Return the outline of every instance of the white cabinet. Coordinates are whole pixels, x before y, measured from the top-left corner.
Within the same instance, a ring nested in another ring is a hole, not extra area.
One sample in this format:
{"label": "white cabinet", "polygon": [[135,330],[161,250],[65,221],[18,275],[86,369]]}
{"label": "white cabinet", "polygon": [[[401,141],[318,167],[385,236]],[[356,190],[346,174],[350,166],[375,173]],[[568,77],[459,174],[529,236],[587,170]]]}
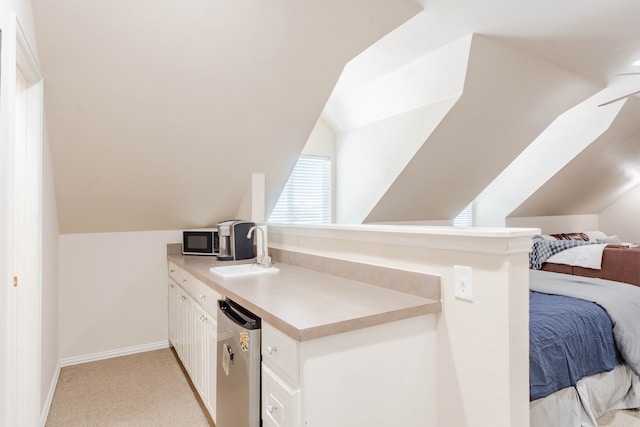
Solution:
{"label": "white cabinet", "polygon": [[427,427],[436,425],[435,412],[435,332],[436,328],[435,315],[424,315],[311,340],[299,342],[295,340],[263,321],[262,326],[262,417],[264,425],[271,427],[350,427],[354,426],[383,427],[394,425],[410,427]]}
{"label": "white cabinet", "polygon": [[168,304],[169,314],[169,323],[168,327],[170,343],[174,346],[175,350],[187,371],[190,372],[192,363],[191,358],[193,342],[192,341],[192,326],[191,322],[192,300],[181,287],[171,280],[169,286]]}
{"label": "white cabinet", "polygon": [[173,263],[169,262],[169,275],[170,279],[168,292],[169,328],[169,339],[189,376],[201,399],[215,422],[216,390],[216,343],[217,335],[216,312],[217,301],[222,296]]}
{"label": "white cabinet", "polygon": [[217,364],[217,322],[212,317],[207,315],[204,345],[205,349],[205,373],[206,377],[205,384],[206,390],[204,402],[212,417],[215,423],[216,417],[216,386]]}
{"label": "white cabinet", "polygon": [[262,361],[262,420],[268,426],[281,427],[300,426],[302,422],[300,418],[300,408],[301,402],[299,380],[299,343],[265,322],[262,322],[262,337],[261,341]]}
{"label": "white cabinet", "polygon": [[300,395],[300,388],[296,385],[289,383],[284,380],[270,368],[268,363],[263,363],[262,370],[262,415],[263,423],[269,426],[278,427],[285,427],[301,425],[300,416],[300,406],[301,402]]}
{"label": "white cabinet", "polygon": [[177,342],[180,331],[179,310],[180,298],[177,284],[170,280],[169,282],[168,301],[168,311],[169,309],[168,318],[169,316],[168,326],[169,342],[175,347],[177,346]]}
{"label": "white cabinet", "polygon": [[206,390],[206,371],[205,373],[206,361],[205,343],[206,335],[206,325],[207,319],[205,311],[197,304],[193,304],[192,322],[193,328],[193,365],[191,374],[194,385],[200,396],[204,398]]}
{"label": "white cabinet", "polygon": [[[299,342],[263,320],[261,343],[262,362],[261,369],[261,415],[265,427],[350,427],[356,426],[381,427],[400,425],[404,427],[428,427],[436,425],[435,390],[436,314],[429,314]],[[216,421],[216,394],[217,302],[222,296],[170,261],[169,266],[169,337],[211,417]]]}

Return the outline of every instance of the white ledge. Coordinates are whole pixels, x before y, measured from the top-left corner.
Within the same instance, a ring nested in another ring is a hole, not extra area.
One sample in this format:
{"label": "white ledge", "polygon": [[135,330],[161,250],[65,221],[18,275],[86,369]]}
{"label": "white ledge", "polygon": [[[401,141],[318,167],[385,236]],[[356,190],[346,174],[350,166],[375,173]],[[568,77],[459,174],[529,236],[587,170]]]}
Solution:
{"label": "white ledge", "polygon": [[536,228],[458,227],[450,227],[399,225],[302,225],[268,224],[269,235],[292,236],[300,236],[354,241],[413,247],[417,247],[499,255],[526,253],[531,251],[531,238],[542,231]]}

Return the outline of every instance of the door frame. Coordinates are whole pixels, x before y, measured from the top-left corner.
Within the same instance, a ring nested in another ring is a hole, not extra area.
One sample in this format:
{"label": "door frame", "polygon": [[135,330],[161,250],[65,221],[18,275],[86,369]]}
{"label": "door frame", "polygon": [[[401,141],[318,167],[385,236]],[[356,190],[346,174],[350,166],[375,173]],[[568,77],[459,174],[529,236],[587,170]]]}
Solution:
{"label": "door frame", "polygon": [[[0,23],[2,34],[0,53],[0,130],[0,169],[4,171],[0,179],[0,197],[5,208],[0,213],[0,241],[7,242],[0,249],[0,295],[5,309],[0,322],[0,349],[0,377],[4,386],[0,390],[0,422],[6,426],[40,424],[41,400],[41,327],[42,253],[42,151],[43,129],[43,83],[40,68],[15,13],[8,13]],[[18,68],[26,84],[25,89],[18,95],[17,90]],[[13,278],[17,276],[17,287]]]}

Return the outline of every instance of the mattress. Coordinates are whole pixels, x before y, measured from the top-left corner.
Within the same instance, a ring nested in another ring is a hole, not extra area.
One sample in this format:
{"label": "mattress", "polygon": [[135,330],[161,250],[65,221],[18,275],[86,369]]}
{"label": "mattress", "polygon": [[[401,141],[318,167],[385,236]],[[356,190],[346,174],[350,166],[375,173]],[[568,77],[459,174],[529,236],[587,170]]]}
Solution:
{"label": "mattress", "polygon": [[[597,419],[609,410],[636,408],[640,407],[640,380],[639,376],[640,356],[640,331],[637,327],[637,320],[640,313],[640,288],[627,284],[605,280],[572,276],[564,274],[530,270],[530,340],[541,342],[531,346],[531,382],[530,427],[553,427],[597,426]],[[547,370],[550,364],[562,365],[562,370]],[[598,373],[588,373],[603,369]],[[577,324],[579,331],[574,331]]]}
{"label": "mattress", "polygon": [[613,326],[610,318],[604,309],[595,303],[571,297],[546,294],[530,291],[530,400],[539,399],[564,388],[576,385],[581,378],[603,372],[610,371],[622,361],[617,350],[612,332]]}

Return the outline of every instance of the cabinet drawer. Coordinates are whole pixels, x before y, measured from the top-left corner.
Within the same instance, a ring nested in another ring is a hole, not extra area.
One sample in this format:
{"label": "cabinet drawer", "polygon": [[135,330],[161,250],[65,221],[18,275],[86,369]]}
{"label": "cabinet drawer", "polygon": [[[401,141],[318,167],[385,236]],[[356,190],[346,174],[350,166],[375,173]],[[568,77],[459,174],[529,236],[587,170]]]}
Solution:
{"label": "cabinet drawer", "polygon": [[299,366],[298,353],[299,343],[265,322],[262,322],[262,333],[261,348],[263,360],[273,369],[290,381],[296,384],[299,382]]}
{"label": "cabinet drawer", "polygon": [[182,279],[182,269],[179,267],[174,263],[170,261],[168,263],[168,271],[169,277],[173,279],[175,282],[180,284]]}
{"label": "cabinet drawer", "polygon": [[202,306],[205,311],[215,319],[217,318],[217,301],[222,298],[220,294],[193,276],[189,273],[185,271],[183,274],[183,279],[181,284],[187,293],[193,298],[195,302]]}
{"label": "cabinet drawer", "polygon": [[297,426],[300,415],[300,390],[289,385],[263,364],[262,369],[262,418],[266,425],[278,427],[288,427]]}

